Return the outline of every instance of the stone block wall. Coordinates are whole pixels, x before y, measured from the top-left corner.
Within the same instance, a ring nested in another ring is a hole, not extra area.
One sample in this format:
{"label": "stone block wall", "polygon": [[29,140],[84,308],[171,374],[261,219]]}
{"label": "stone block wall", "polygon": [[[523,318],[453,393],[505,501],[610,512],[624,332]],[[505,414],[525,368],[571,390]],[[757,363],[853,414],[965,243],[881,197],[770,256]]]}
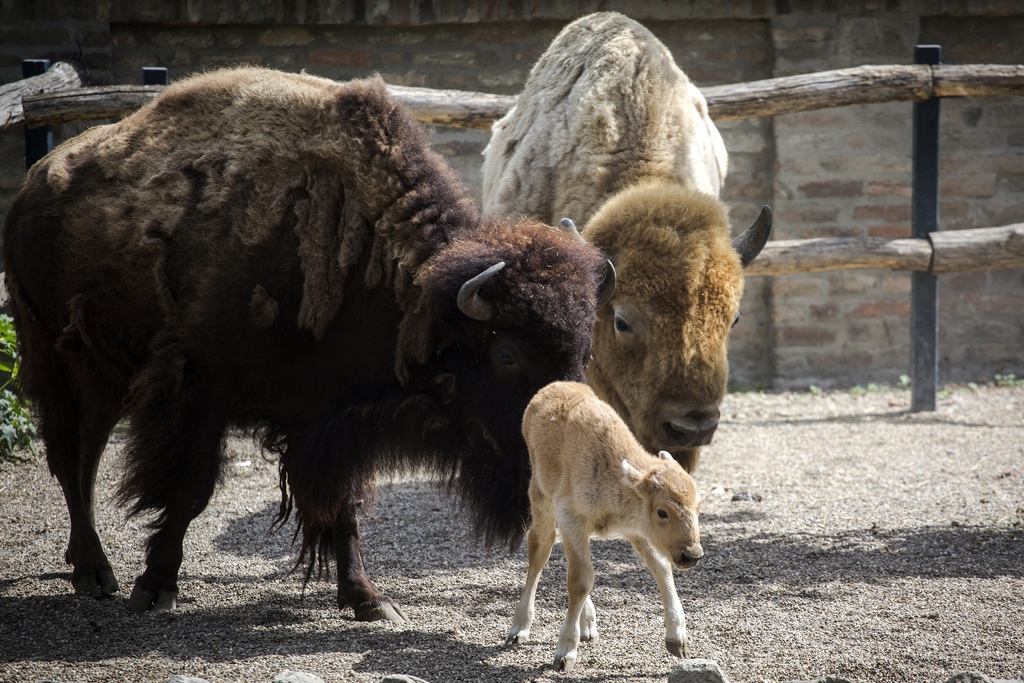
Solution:
{"label": "stone block wall", "polygon": [[[641,0],[563,2],[395,0],[385,3],[279,0],[251,3],[88,0],[81,2],[41,0],[31,4],[0,2],[0,84],[19,79],[21,58],[78,59],[93,84],[138,83],[142,66],[166,66],[172,79],[204,69],[241,62],[309,72],[340,80],[380,73],[389,83],[515,94],[535,61],[566,22],[597,9],[618,10],[644,23],[671,49],[681,67],[702,87],[868,64],[910,63],[915,43],[941,43],[946,63],[1024,63],[1024,6],[1008,0],[969,4],[955,0],[738,0],[728,3],[666,3]],[[908,236],[910,232],[911,106],[909,102],[839,108],[776,117],[719,122],[730,156],[730,172],[724,188],[736,233],[749,225],[763,203],[775,208],[775,240],[828,236]],[[730,354],[733,384],[783,388],[893,382],[909,369],[909,273],[855,270],[808,275],[748,278],[742,321],[733,331]],[[940,228],[946,230],[1024,222],[1024,99],[943,100]],[[999,373],[1024,377],[1024,268],[940,277],[940,381],[986,380]],[[432,140],[479,198],[481,154],[489,136],[485,132],[436,127]],[[21,126],[0,134],[0,214],[5,213],[24,175]],[[79,132],[81,123],[57,128],[56,141]]]}

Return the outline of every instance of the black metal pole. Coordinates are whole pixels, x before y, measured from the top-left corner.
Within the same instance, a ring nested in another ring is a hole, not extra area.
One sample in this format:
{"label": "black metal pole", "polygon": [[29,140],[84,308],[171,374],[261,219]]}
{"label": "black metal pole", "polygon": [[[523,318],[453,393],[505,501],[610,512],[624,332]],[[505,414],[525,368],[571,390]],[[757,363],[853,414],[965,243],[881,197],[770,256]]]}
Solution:
{"label": "black metal pole", "polygon": [[161,67],[142,67],[142,85],[162,85],[166,86],[168,83],[168,75],[167,68]]}
{"label": "black metal pole", "polygon": [[[30,168],[35,163],[53,149],[53,137],[52,128],[48,126],[44,127],[30,128],[26,126],[25,133],[25,145],[26,169]],[[44,74],[50,67],[50,59],[30,59],[22,61],[23,79]]]}
{"label": "black metal pole", "polygon": [[[938,289],[936,275],[916,271],[912,273],[911,292],[911,332],[912,412],[932,411],[936,410],[938,377]],[[912,183],[912,237],[926,239],[938,228],[939,160],[939,130],[940,98],[934,98],[913,104]],[[941,47],[937,45],[917,45],[914,52],[914,64],[941,64]]]}

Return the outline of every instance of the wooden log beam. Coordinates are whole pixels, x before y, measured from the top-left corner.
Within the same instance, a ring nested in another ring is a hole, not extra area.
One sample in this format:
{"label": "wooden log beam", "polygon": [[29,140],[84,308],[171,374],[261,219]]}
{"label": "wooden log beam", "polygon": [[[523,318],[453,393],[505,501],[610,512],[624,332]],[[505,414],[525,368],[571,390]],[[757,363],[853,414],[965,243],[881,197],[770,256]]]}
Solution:
{"label": "wooden log beam", "polygon": [[[893,101],[922,100],[931,97],[961,97],[1024,96],[1024,65],[885,65],[857,67],[736,84],[703,88],[712,117],[720,120],[778,115],[849,105]],[[106,86],[24,96],[23,103],[25,120],[34,127],[78,120],[94,120],[124,116],[154,98],[161,90],[161,86]],[[388,90],[412,110],[415,116],[424,123],[486,130],[514,106],[515,97],[478,92],[392,86]],[[5,105],[0,104],[0,131],[4,128]]]}
{"label": "wooden log beam", "polygon": [[515,105],[516,97],[478,92],[451,90],[435,90],[427,88],[388,85],[388,91],[393,97],[407,106],[418,120],[426,124],[478,129],[490,131],[492,124],[503,116]]}
{"label": "wooden log beam", "polygon": [[777,276],[840,270],[874,268],[926,272],[937,274],[1024,267],[1024,223],[999,227],[932,232],[929,239],[899,238],[822,238],[768,242],[757,258],[746,267],[744,274]]}
{"label": "wooden log beam", "polygon": [[713,119],[720,120],[778,115],[843,106],[894,101],[925,100],[934,97],[987,97],[1024,95],[1024,65],[891,65],[887,66],[865,66],[769,79],[739,84],[706,87],[701,89],[708,102],[709,112]]}
{"label": "wooden log beam", "polygon": [[951,231],[938,231],[930,234],[934,252],[932,272],[936,274],[1009,268],[1024,267],[1024,222],[1001,227]]}
{"label": "wooden log beam", "polygon": [[[79,120],[117,119],[127,115],[151,101],[163,91],[163,86],[122,85],[84,88],[26,97],[23,102],[32,126],[51,125]],[[468,91],[445,90],[389,85],[388,90],[391,95],[410,109],[414,117],[425,124],[490,130],[491,125],[514,105],[515,97]]]}
{"label": "wooden log beam", "polygon": [[881,268],[886,269],[928,271],[931,262],[932,248],[927,240],[919,239],[853,238],[814,238],[816,239],[782,240],[769,242],[755,260],[745,268],[745,275],[769,275],[773,276],[850,269]]}
{"label": "wooden log beam", "polygon": [[48,126],[77,121],[96,121],[106,119],[119,119],[133,112],[154,99],[163,91],[164,86],[119,85],[115,86],[85,87],[70,90],[27,96],[23,99],[26,121],[33,126]]}
{"label": "wooden log beam", "polygon": [[[25,120],[23,101],[25,97],[58,91],[73,91],[83,85],[80,76],[73,66],[65,62],[58,62],[46,73],[0,86],[0,131]],[[30,124],[34,126],[46,124]]]}

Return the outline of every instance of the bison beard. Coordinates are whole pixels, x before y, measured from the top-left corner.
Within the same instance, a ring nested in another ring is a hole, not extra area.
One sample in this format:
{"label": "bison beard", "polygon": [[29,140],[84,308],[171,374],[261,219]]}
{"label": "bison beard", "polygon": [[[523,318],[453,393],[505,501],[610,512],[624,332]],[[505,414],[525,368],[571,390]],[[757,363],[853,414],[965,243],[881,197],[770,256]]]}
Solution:
{"label": "bison beard", "polygon": [[94,527],[92,499],[96,468],[112,428],[121,417],[131,421],[120,498],[133,514],[152,513],[145,571],[136,581],[129,604],[136,611],[174,608],[185,532],[210,499],[221,472],[223,435],[230,426],[252,429],[280,457],[281,507],[278,522],[295,513],[307,579],[338,561],[338,605],[355,609],[357,619],[402,618],[400,609],[374,586],[363,565],[356,512],[377,474],[403,467],[428,467],[461,496],[485,540],[517,546],[528,520],[528,455],[518,427],[526,404],[538,388],[556,379],[583,380],[600,287],[609,272],[597,249],[537,222],[483,223],[455,175],[427,145],[425,131],[389,98],[379,78],[345,84],[258,68],[208,73],[174,85],[152,104],[117,124],[93,128],[55,150],[32,169],[4,224],[6,276],[21,347],[23,392],[38,406],[48,463],[64,492],[72,525],[67,552],[76,591],[99,597],[119,588]]}

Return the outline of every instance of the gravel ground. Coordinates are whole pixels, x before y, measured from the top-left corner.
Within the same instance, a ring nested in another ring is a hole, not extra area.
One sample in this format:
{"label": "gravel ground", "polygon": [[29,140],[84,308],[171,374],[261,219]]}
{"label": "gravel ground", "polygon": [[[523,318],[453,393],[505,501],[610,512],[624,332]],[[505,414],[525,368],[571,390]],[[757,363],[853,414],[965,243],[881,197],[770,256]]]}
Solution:
{"label": "gravel ground", "polygon": [[[1024,388],[946,388],[936,412],[909,414],[909,392],[736,394],[725,399],[722,427],[695,474],[704,499],[701,518],[705,558],[695,570],[675,576],[688,619],[691,656],[716,660],[734,682],[807,680],[830,673],[856,682],[905,681],[940,683],[956,672],[976,669],[994,678],[1016,678],[1024,672]],[[274,535],[267,532],[277,506],[276,470],[246,439],[231,439],[225,482],[187,536],[179,608],[173,613],[134,615],[127,608],[127,591],[141,568],[145,520],[129,520],[109,502],[120,453],[115,439],[101,470],[99,529],[124,591],[101,601],[72,595],[63,556],[68,525],[61,493],[42,462],[0,465],[0,681],[163,681],[172,674],[199,676],[211,681],[267,682],[282,669],[306,671],[329,681],[378,681],[389,673],[413,674],[431,681],[665,681],[676,661],[663,648],[662,618],[656,584],[621,538],[593,542],[600,642],[584,644],[573,676],[557,675],[550,666],[565,603],[565,562],[557,546],[541,581],[533,642],[512,648],[503,643],[525,575],[525,545],[512,555],[475,545],[459,512],[428,483],[410,476],[382,484],[378,503],[363,523],[368,561],[377,583],[401,603],[411,624],[359,623],[337,610],[331,583],[311,583],[303,594],[300,576],[288,573],[295,556],[289,527]]]}

